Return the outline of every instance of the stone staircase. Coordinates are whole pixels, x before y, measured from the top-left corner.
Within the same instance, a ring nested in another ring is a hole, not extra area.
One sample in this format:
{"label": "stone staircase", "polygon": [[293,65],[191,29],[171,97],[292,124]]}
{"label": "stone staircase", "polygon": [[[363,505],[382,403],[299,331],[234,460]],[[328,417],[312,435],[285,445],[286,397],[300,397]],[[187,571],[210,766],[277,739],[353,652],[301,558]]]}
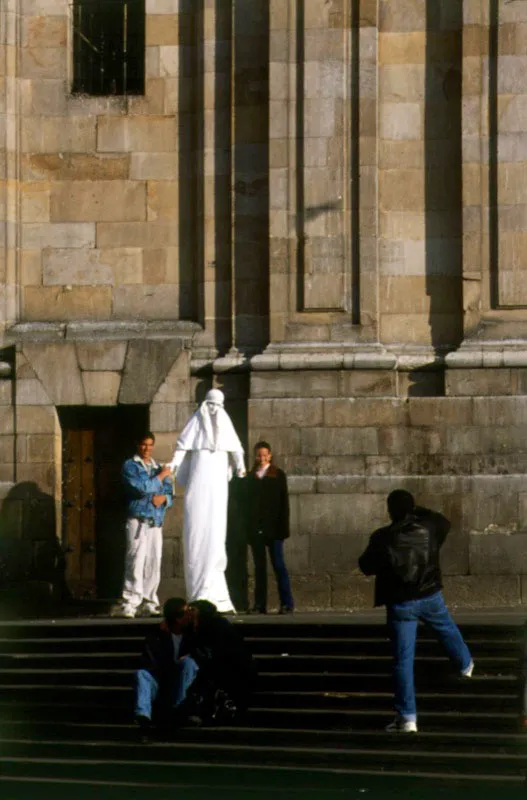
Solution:
{"label": "stone staircase", "polygon": [[471,681],[461,681],[451,670],[438,645],[425,630],[420,634],[416,664],[420,734],[411,737],[382,732],[392,713],[389,645],[382,624],[304,622],[300,621],[237,619],[256,658],[260,677],[249,717],[244,727],[182,730],[173,741],[140,746],[133,723],[131,679],[149,623],[102,619],[0,624],[0,782],[90,783],[105,785],[173,786],[185,776],[218,784],[218,775],[241,771],[253,780],[266,771],[337,776],[343,787],[355,776],[410,776],[445,781],[474,781],[521,785],[527,772],[527,735],[522,730],[523,682],[522,670],[523,626],[471,625],[462,628],[476,660],[476,671]]}

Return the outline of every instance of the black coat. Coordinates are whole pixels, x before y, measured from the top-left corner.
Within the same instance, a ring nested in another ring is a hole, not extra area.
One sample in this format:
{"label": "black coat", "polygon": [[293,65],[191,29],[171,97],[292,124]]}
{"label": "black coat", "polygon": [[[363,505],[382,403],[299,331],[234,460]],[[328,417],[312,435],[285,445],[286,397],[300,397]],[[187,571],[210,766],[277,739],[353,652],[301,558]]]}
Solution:
{"label": "black coat", "polygon": [[189,653],[196,662],[200,670],[197,677],[198,690],[205,684],[225,691],[234,699],[240,708],[246,707],[254,682],[256,673],[252,656],[236,626],[227,619],[218,613],[211,618],[200,622],[198,631],[189,637]]}
{"label": "black coat", "polygon": [[251,470],[246,478],[247,486],[246,500],[249,541],[263,534],[265,541],[285,540],[290,536],[289,519],[289,501],[286,475],[282,470],[271,464],[263,478],[257,478],[255,469]]}
{"label": "black coat", "polygon": [[[374,532],[365,551],[359,559],[359,566],[364,575],[376,575],[375,590],[375,606],[394,604],[429,596],[442,588],[442,579],[439,560],[440,550],[450,529],[450,522],[440,513],[416,507],[413,513],[408,515],[400,522],[395,522]],[[401,539],[411,537],[414,558],[424,564],[424,568],[415,581],[406,581],[394,570],[394,555],[401,562],[408,558],[408,549],[401,546],[398,551],[398,534]]]}
{"label": "black coat", "polygon": [[[139,668],[146,670],[155,678],[161,687],[169,687],[172,683],[176,673],[176,667],[174,657],[174,645],[171,633],[165,627],[163,622],[157,630],[147,636],[144,643]],[[184,635],[181,642],[179,653],[179,658],[190,653],[191,638]]]}

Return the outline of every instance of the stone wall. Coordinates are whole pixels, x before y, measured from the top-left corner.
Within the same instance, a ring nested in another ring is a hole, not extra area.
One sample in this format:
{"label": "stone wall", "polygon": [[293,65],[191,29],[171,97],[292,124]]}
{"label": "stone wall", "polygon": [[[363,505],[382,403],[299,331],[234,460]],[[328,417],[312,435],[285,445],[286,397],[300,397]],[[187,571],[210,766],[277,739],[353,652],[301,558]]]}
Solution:
{"label": "stone wall", "polygon": [[390,490],[406,487],[419,502],[442,511],[452,522],[452,530],[442,553],[446,596],[461,606],[501,606],[527,602],[527,534],[527,477],[527,402],[524,396],[396,397],[394,371],[302,371],[292,372],[258,373],[252,375],[249,414],[251,444],[262,438],[272,443],[277,462],[288,472],[292,504],[292,537],[287,549],[295,590],[302,608],[331,608],[368,607],[372,602],[372,582],[359,574],[357,560],[373,530],[387,521],[385,502]]}
{"label": "stone wall", "polygon": [[[451,516],[455,527],[445,553],[447,592],[456,602],[495,605],[523,601],[525,501],[524,406],[527,366],[525,280],[525,91],[523,85],[527,1],[465,0],[146,0],[146,95],[100,98],[71,95],[72,26],[69,0],[4,0],[0,7],[0,323],[4,381],[0,382],[0,492],[8,502],[5,529],[26,535],[34,523],[23,510],[52,500],[46,525],[60,533],[60,431],[56,407],[149,404],[160,459],[168,458],[179,429],[205,387],[223,385],[242,436],[269,438],[290,477],[293,519],[289,556],[300,607],[341,607],[369,604],[372,584],[352,571],[369,531],[384,520],[384,497],[393,486],[403,485]],[[181,495],[166,525],[163,591],[181,591]]]}
{"label": "stone wall", "polygon": [[71,5],[65,0],[24,3],[9,0],[5,15],[10,51],[17,59],[6,60],[13,115],[12,123],[10,175],[19,203],[12,205],[18,227],[16,252],[11,253],[15,274],[11,277],[19,292],[19,318],[26,321],[76,320],[198,319],[197,253],[180,245],[180,230],[192,228],[193,175],[185,173],[180,183],[181,163],[192,162],[196,141],[188,132],[194,126],[192,100],[196,76],[191,73],[197,57],[195,43],[199,22],[190,3],[178,14],[178,3],[149,2],[146,23],[146,87],[144,96],[98,98],[71,94],[72,32]]}
{"label": "stone wall", "polygon": [[387,343],[429,344],[437,348],[458,345],[462,338],[461,227],[461,141],[462,3],[457,0],[404,0],[397,2],[380,2],[379,35],[379,244],[380,340]]}

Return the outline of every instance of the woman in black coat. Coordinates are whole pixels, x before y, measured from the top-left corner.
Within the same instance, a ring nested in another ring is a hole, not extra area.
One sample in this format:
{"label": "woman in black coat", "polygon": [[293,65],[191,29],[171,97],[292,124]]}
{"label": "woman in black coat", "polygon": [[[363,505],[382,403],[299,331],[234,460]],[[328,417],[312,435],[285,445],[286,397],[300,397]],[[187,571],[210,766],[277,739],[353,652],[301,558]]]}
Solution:
{"label": "woman in black coat", "polygon": [[289,503],[286,474],[272,464],[272,455],[271,446],[262,440],[255,445],[255,463],[247,478],[247,507],[249,542],[253,555],[255,571],[255,601],[252,613],[267,613],[267,554],[268,552],[277,582],[280,601],[280,613],[284,614],[293,612],[294,605],[289,576],[284,560],[283,543],[289,536]]}

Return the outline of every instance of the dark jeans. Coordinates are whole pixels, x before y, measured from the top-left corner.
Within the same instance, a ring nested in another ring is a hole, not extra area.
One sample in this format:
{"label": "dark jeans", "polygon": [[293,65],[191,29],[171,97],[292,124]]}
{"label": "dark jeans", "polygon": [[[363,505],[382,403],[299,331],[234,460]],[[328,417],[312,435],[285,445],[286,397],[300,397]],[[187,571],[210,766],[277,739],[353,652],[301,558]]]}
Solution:
{"label": "dark jeans", "polygon": [[263,536],[252,538],[251,547],[254,561],[255,575],[255,607],[263,610],[267,608],[267,551],[269,554],[272,566],[276,577],[281,606],[290,609],[294,609],[294,602],[291,589],[289,575],[284,560],[283,541],[266,541]]}
{"label": "dark jeans", "polygon": [[[152,712],[154,703],[159,693],[159,684],[152,674],[144,669],[140,669],[135,674],[135,715],[152,719]],[[170,688],[172,709],[178,707],[185,699],[189,688],[194,681],[198,672],[197,664],[189,655],[176,663],[176,673],[174,677],[174,683]]]}
{"label": "dark jeans", "polygon": [[231,536],[228,533],[226,546],[227,554],[227,568],[225,574],[230,596],[233,604],[239,613],[247,610],[249,606],[248,591],[247,541],[246,538]]}
{"label": "dark jeans", "polygon": [[438,591],[434,595],[415,600],[387,606],[387,618],[394,658],[395,706],[396,712],[406,720],[416,721],[416,706],[414,682],[414,661],[417,629],[419,620],[423,621],[433,629],[459,673],[464,673],[471,665],[472,657],[457,626],[451,617],[445,604],[442,593]]}

